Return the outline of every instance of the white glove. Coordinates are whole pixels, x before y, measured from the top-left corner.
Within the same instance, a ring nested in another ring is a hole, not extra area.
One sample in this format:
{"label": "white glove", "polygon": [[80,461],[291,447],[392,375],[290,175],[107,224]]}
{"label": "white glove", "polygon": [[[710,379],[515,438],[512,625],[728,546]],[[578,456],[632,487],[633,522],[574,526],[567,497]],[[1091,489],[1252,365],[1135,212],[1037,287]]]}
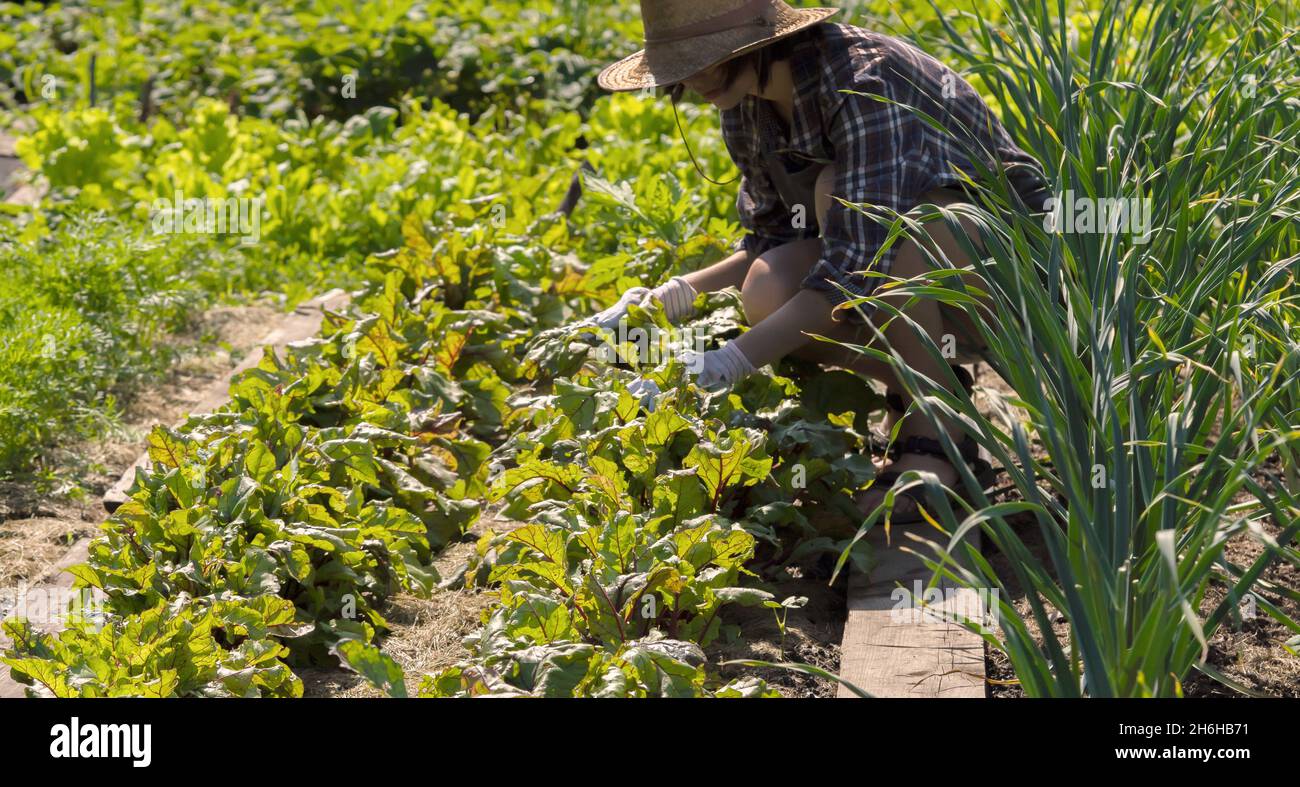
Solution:
{"label": "white glove", "polygon": [[694,375],[696,385],[707,390],[716,391],[729,389],[742,379],[757,370],[733,340],[720,349],[701,353],[691,350],[683,352],[680,358],[686,366],[688,374]]}
{"label": "white glove", "polygon": [[655,399],[661,392],[660,388],[653,380],[639,377],[628,385],[628,390],[631,395],[639,400],[642,406],[649,412],[653,412],[655,407]]}
{"label": "white glove", "polygon": [[672,277],[669,281],[652,290],[651,294],[663,304],[665,316],[669,322],[675,325],[685,318],[692,316],[695,311],[694,303],[697,293],[693,286],[682,277]]}
{"label": "white glove", "polygon": [[634,303],[639,304],[651,294],[651,289],[644,287],[633,287],[626,291],[614,305],[598,313],[591,319],[591,323],[598,326],[607,331],[615,331],[620,321],[626,317],[630,305]]}
{"label": "white glove", "polygon": [[693,304],[697,293],[689,282],[680,277],[673,277],[667,282],[652,290],[645,287],[634,287],[624,292],[617,303],[594,316],[591,322],[605,330],[612,331],[616,330],[619,322],[625,318],[631,304],[643,305],[647,299],[652,297],[662,302],[666,318],[670,323],[677,324],[681,319],[691,316],[695,310]]}

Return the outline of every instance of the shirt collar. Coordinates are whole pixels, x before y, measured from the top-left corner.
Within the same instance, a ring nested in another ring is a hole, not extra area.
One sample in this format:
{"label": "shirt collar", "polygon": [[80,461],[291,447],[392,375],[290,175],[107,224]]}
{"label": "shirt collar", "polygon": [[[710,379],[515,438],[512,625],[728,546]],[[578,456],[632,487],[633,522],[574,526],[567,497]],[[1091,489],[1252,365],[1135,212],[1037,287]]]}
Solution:
{"label": "shirt collar", "polygon": [[817,42],[813,35],[802,35],[794,46],[790,61],[794,90],[793,123],[791,131],[790,146],[802,153],[815,156],[823,156],[823,131],[819,100],[820,80],[822,62]]}
{"label": "shirt collar", "polygon": [[820,88],[821,59],[816,42],[811,35],[804,35],[794,46],[789,60],[794,88],[791,129],[788,140],[783,139],[782,127],[774,109],[763,99],[753,96],[745,96],[746,112],[753,137],[754,150],[761,154],[794,151],[802,155],[797,157],[807,162],[807,157],[821,158],[825,154],[818,92]]}

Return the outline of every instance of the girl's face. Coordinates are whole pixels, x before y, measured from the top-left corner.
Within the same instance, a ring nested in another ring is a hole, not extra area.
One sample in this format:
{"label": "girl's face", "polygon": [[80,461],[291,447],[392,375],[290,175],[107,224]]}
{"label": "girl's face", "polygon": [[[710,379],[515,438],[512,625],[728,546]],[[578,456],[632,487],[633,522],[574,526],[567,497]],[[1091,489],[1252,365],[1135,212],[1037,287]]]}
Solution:
{"label": "girl's face", "polygon": [[723,110],[728,110],[738,105],[745,96],[757,87],[757,74],[752,64],[747,64],[730,85],[726,85],[726,68],[721,63],[684,80],[683,84],[709,102]]}

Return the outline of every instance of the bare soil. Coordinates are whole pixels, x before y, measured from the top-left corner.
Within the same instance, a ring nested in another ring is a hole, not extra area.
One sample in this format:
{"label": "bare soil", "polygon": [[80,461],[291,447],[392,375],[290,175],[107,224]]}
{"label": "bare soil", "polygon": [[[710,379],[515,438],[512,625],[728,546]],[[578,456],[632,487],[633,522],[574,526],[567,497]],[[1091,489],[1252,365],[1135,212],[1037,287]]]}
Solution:
{"label": "bare soil", "polygon": [[[390,600],[382,612],[392,626],[392,632],[383,640],[383,650],[401,666],[405,674],[408,696],[415,696],[423,676],[447,668],[471,656],[461,640],[485,622],[488,610],[498,597],[495,591],[479,587],[452,589],[436,589],[430,598],[424,599],[409,595],[400,595]],[[380,697],[382,693],[359,675],[340,667],[333,669],[302,669],[296,671],[304,684],[304,697]],[[464,539],[445,548],[434,561],[434,566],[443,579],[455,574],[473,552],[477,540],[490,528],[496,532],[507,532],[519,525],[487,513],[473,525]]]}
{"label": "bare soil", "polygon": [[[804,607],[788,610],[784,620],[784,634],[775,610],[761,607],[724,607],[723,622],[740,625],[741,635],[734,641],[715,645],[710,648],[710,661],[746,660],[811,665],[835,675],[839,671],[841,643],[847,615],[846,574],[837,579],[833,587],[829,584],[830,574],[822,564],[788,566],[774,580],[762,585],[778,602],[794,595],[809,599]],[[720,671],[725,678],[752,676],[760,677],[785,698],[834,698],[838,689],[837,682],[785,667],[725,667]]]}
{"label": "bare soil", "polygon": [[[1208,663],[1227,677],[1260,696],[1300,698],[1300,658],[1286,650],[1285,644],[1295,633],[1257,608],[1253,616],[1243,616],[1239,628],[1229,619],[1209,639]],[[990,649],[985,652],[989,696],[995,698],[1016,698],[1025,694],[1016,681],[1009,658],[1000,651]],[[1194,672],[1185,679],[1183,690],[1186,697],[1240,697],[1245,696],[1205,674]],[[1243,533],[1232,539],[1224,551],[1228,561],[1245,567],[1262,552],[1262,546]],[[1300,588],[1300,572],[1290,564],[1275,564],[1263,573],[1263,579],[1283,587]],[[1011,582],[1008,588],[1013,604],[1021,616],[1029,622],[1036,641],[1041,644],[1044,640],[1032,622],[1030,605],[1022,590]],[[1212,611],[1226,596],[1226,586],[1212,585],[1198,611],[1204,616]],[[1265,597],[1294,619],[1300,619],[1300,605],[1290,598],[1266,592]],[[1035,554],[1041,555],[1043,546],[1035,524],[1026,522],[1020,536]],[[986,550],[986,556],[1004,578],[1012,576],[1004,556]],[[1063,616],[1053,615],[1053,626],[1062,642],[1068,635],[1068,623]],[[1276,537],[1281,531],[1274,523],[1264,525],[1265,531]]]}

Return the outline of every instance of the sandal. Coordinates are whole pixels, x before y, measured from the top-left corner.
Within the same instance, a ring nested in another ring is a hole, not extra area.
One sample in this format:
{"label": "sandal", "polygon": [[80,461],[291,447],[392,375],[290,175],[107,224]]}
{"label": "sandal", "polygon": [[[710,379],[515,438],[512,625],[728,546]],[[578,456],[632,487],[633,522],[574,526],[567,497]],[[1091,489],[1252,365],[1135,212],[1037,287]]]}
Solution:
{"label": "sandal", "polygon": [[[878,429],[873,429],[867,436],[869,449],[875,454],[888,454],[892,449],[888,434]],[[895,391],[887,391],[885,398],[887,408],[901,417],[905,413],[907,406],[904,402],[901,394]],[[974,380],[972,374],[964,367],[952,364],[951,368],[959,382],[969,395],[973,394]]]}
{"label": "sandal", "polygon": [[[958,453],[982,488],[986,488],[993,483],[996,475],[991,464],[982,456],[978,445],[970,435],[965,435],[957,445]],[[890,447],[887,454],[891,460],[905,454],[914,454],[935,456],[951,463],[939,439],[913,435]],[[912,488],[897,494],[911,500],[913,506],[900,514],[890,513],[890,523],[895,524],[909,524],[924,521],[920,514],[922,488]],[[871,488],[855,495],[855,500],[861,508],[861,496],[878,487],[882,488],[891,487],[897,483],[904,471],[887,471],[878,475]],[[965,494],[965,486],[960,475],[952,486],[960,494]]]}

